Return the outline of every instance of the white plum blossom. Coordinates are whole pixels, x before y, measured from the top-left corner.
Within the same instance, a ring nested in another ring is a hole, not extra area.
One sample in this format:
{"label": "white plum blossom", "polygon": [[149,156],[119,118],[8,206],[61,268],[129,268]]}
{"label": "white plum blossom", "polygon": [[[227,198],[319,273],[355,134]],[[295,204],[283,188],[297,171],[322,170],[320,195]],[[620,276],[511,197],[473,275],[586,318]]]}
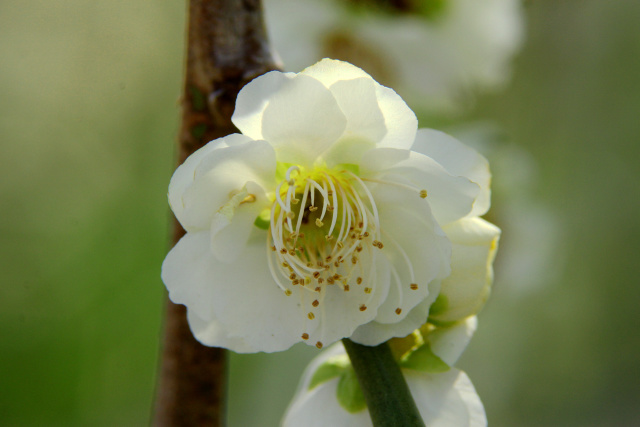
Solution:
{"label": "white plum blossom", "polygon": [[265,10],[270,38],[286,69],[295,72],[325,56],[330,56],[345,60],[367,69],[376,79],[394,88],[411,106],[433,113],[451,112],[467,106],[477,90],[497,89],[509,79],[511,60],[522,44],[524,24],[521,0],[426,0],[391,2],[379,0],[265,0]]}
{"label": "white plum blossom", "polygon": [[[447,291],[437,304],[437,314],[443,316],[455,307],[457,312],[441,320],[448,323],[476,313],[485,298],[490,260],[465,266],[464,261],[481,255],[468,253],[465,247],[482,246],[485,258],[495,247],[499,230],[479,218],[489,208],[489,174],[486,159],[444,133],[418,128],[415,115],[394,91],[377,83],[363,70],[344,62],[326,59],[296,74],[273,71],[255,79],[239,93],[232,121],[242,133],[213,140],[188,158],[176,171],[170,182],[168,198],[173,211],[187,233],[165,258],[161,274],[172,301],[187,306],[189,324],[196,338],[205,345],[225,347],[238,352],[283,351],[300,340],[320,348],[345,337],[366,345],[376,345],[393,337],[406,336],[425,323],[442,285]],[[462,269],[460,274],[452,273],[452,265]]]}
{"label": "white plum blossom", "polygon": [[[467,375],[458,369],[448,367],[453,366],[466,346],[476,328],[476,320],[475,315],[451,327],[437,328],[427,336],[432,351],[443,364],[444,368],[434,369],[424,366],[415,369],[401,366],[402,372],[423,420],[428,427],[483,427],[487,425],[486,415],[481,401]],[[360,407],[352,403],[356,400],[349,396],[357,393],[352,390],[357,384],[344,384],[356,380],[347,374],[351,364],[341,343],[336,343],[316,357],[305,370],[297,391],[283,418],[283,427],[296,427],[300,426],[315,427],[331,426],[336,427],[372,427],[370,416],[363,403]],[[322,372],[323,367],[331,367]]]}

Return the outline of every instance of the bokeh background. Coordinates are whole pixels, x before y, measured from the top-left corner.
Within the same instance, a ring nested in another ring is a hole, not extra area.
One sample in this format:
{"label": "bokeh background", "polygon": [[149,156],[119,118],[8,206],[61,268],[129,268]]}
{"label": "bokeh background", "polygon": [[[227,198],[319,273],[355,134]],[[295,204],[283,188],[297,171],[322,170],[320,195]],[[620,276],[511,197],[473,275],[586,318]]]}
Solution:
{"label": "bokeh background", "polygon": [[[165,191],[174,166],[174,143],[178,127],[178,99],[181,85],[185,14],[183,1],[111,0],[105,3],[76,0],[1,1],[0,7],[0,426],[143,426],[149,423],[155,384],[164,293],[158,272],[168,246],[169,215]],[[514,62],[512,83],[500,93],[482,96],[465,119],[500,127],[509,155],[496,157],[494,185],[511,187],[495,200],[493,219],[505,227],[494,294],[480,317],[480,327],[459,365],[468,372],[484,402],[491,426],[640,426],[640,270],[637,258],[640,251],[640,1],[538,0],[527,3],[526,44]],[[229,426],[276,426],[294,391],[298,377],[315,349],[299,346],[283,354],[232,355],[229,412]],[[526,221],[513,220],[519,209]],[[521,237],[509,241],[508,229]]]}

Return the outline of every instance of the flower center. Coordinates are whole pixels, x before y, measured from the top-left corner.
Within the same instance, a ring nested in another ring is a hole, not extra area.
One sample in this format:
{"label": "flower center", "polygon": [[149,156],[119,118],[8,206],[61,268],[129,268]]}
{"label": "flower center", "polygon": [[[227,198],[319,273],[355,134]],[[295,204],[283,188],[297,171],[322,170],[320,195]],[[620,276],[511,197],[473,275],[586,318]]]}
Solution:
{"label": "flower center", "polygon": [[[294,165],[287,170],[284,180],[278,185],[270,214],[270,226],[268,243],[270,247],[269,258],[272,277],[289,296],[294,286],[320,294],[321,300],[326,286],[338,285],[343,291],[349,291],[353,284],[363,286],[366,294],[371,293],[373,284],[369,283],[373,264],[364,265],[361,261],[361,255],[371,257],[371,251],[375,248],[382,249],[378,212],[370,191],[357,175],[347,170],[335,170],[318,168],[306,173]],[[316,307],[322,302],[316,299],[312,306]],[[367,308],[364,302],[360,307],[361,312]]]}

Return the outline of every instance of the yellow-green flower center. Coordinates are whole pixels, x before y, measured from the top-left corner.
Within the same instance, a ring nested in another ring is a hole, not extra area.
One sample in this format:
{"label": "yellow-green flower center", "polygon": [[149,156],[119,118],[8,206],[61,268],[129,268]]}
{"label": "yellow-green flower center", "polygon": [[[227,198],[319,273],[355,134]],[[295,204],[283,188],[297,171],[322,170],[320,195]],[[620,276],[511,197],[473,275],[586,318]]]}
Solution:
{"label": "yellow-green flower center", "polygon": [[[369,190],[357,175],[346,169],[315,168],[309,172],[295,166],[288,169],[282,182],[278,185],[270,213],[269,246],[269,256],[271,272],[275,280],[288,296],[294,286],[319,294],[312,304],[314,308],[322,303],[325,287],[335,285],[347,292],[353,289],[354,285],[362,288],[365,294],[372,293],[371,271],[374,267],[373,262],[361,263],[361,256],[371,259],[371,251],[382,248],[377,208]],[[366,310],[366,300],[358,307],[362,311]],[[308,316],[312,320],[315,316],[311,311]]]}

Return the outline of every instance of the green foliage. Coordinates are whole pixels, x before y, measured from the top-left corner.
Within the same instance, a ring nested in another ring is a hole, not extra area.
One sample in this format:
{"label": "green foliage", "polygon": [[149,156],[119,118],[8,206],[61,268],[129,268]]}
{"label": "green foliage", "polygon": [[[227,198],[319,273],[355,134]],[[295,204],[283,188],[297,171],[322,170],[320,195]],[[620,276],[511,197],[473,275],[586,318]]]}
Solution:
{"label": "green foliage", "polygon": [[366,406],[363,394],[354,371],[347,356],[341,355],[329,359],[316,369],[307,388],[311,390],[321,384],[334,378],[339,377],[336,394],[339,404],[346,410],[351,413],[355,413],[364,410]]}
{"label": "green foliage", "polygon": [[346,410],[351,413],[356,413],[366,409],[365,399],[357,379],[354,369],[349,365],[341,374],[337,389],[337,396],[339,404]]}
{"label": "green foliage", "polygon": [[270,221],[270,212],[269,210],[265,210],[258,216],[254,222],[254,225],[260,229],[265,230],[269,229]]}
{"label": "green foliage", "polygon": [[448,371],[450,367],[436,355],[432,351],[428,343],[426,343],[409,354],[400,362],[401,367],[429,373],[440,373]]}
{"label": "green foliage", "polygon": [[323,383],[337,376],[342,375],[346,368],[350,366],[349,359],[345,356],[337,356],[328,360],[319,367],[314,373],[310,381],[308,388],[310,390]]}

